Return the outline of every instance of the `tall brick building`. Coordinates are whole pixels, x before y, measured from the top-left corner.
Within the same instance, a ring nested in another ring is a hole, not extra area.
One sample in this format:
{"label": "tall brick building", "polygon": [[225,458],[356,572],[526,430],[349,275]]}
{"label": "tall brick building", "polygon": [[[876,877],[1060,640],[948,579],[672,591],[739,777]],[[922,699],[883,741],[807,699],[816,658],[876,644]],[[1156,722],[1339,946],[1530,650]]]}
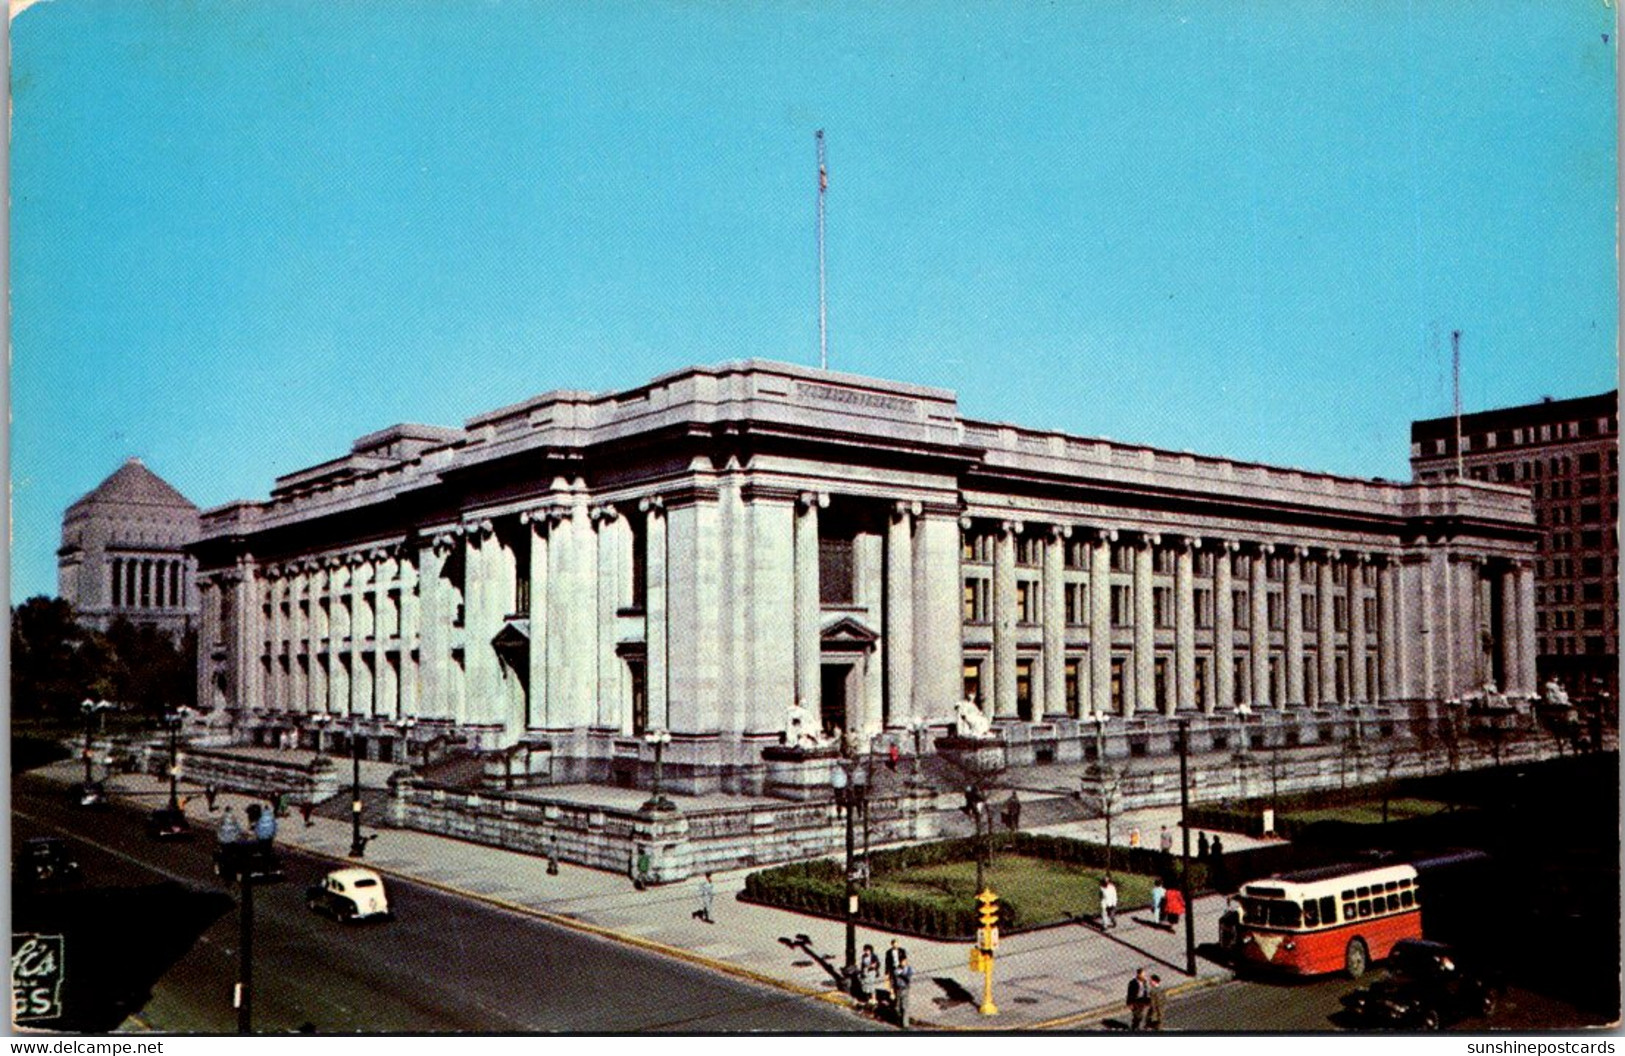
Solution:
{"label": "tall brick building", "polygon": [[[1590,695],[1601,684],[1617,697],[1619,544],[1618,537],[1618,392],[1537,403],[1464,415],[1461,420],[1461,470],[1468,479],[1527,486],[1542,535],[1535,571],[1537,664],[1541,680],[1561,678],[1571,693]],[[1457,474],[1455,418],[1444,417],[1413,422],[1411,456],[1414,479],[1421,483],[1453,479]]]}

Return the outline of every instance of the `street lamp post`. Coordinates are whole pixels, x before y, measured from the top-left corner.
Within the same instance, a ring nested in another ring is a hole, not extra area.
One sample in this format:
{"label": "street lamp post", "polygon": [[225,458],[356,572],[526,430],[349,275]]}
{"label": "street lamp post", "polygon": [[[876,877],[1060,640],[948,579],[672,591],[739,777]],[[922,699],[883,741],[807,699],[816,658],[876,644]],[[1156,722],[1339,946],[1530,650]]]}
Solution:
{"label": "street lamp post", "polygon": [[655,755],[652,796],[641,808],[647,812],[672,811],[676,809],[675,805],[665,797],[662,790],[663,776],[663,748],[671,739],[670,731],[664,728],[656,728],[648,731],[643,739],[652,746]]}
{"label": "street lamp post", "polygon": [[927,721],[922,717],[917,716],[910,721],[909,726],[912,735],[914,750],[911,762],[911,784],[917,787],[920,781],[920,763],[923,752],[923,737],[929,727]]}
{"label": "street lamp post", "polygon": [[186,709],[183,708],[165,713],[164,720],[169,736],[169,796],[168,809],[177,812],[180,808],[178,793],[179,762],[178,757],[178,735]]}
{"label": "street lamp post", "polygon": [[412,764],[411,753],[411,731],[417,724],[416,718],[412,716],[402,716],[394,724],[399,731],[402,744],[402,752],[406,766],[410,768]]}
{"label": "street lamp post", "polygon": [[356,858],[364,857],[366,842],[361,832],[362,803],[360,781],[361,743],[359,735],[359,723],[352,721],[350,731],[350,743],[352,759],[352,797],[351,806],[352,828],[352,842],[349,852],[349,857]]}
{"label": "street lamp post", "polygon": [[1189,724],[1187,719],[1181,717],[1178,721],[1180,767],[1180,798],[1182,842],[1181,875],[1181,890],[1186,899],[1186,910],[1185,917],[1187,974],[1194,977],[1196,973],[1194,927],[1195,898],[1189,882],[1190,840],[1189,810],[1188,739]]}
{"label": "street lamp post", "polygon": [[99,722],[99,716],[115,706],[106,700],[92,700],[87,698],[80,704],[85,720],[85,738],[83,750],[84,774],[84,785],[83,800],[87,803],[94,801],[94,781],[93,766],[94,762],[93,737]]}
{"label": "street lamp post", "polygon": [[838,808],[843,811],[845,818],[845,909],[844,913],[845,933],[844,976],[849,987],[855,984],[857,968],[856,943],[856,919],[858,903],[854,857],[856,840],[855,823],[857,812],[865,808],[867,796],[867,770],[855,760],[841,759],[830,770],[830,780]]}
{"label": "street lamp post", "polygon": [[317,757],[321,757],[323,753],[323,734],[326,727],[332,720],[333,716],[325,711],[311,715],[309,722],[315,727],[315,736],[314,749]]}

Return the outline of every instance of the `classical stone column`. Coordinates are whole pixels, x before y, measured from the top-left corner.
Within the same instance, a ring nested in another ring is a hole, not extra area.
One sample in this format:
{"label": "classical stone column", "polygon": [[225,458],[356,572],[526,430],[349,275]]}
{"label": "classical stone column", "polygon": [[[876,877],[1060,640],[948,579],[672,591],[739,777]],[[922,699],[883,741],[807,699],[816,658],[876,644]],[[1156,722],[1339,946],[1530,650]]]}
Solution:
{"label": "classical stone column", "polygon": [[1272,544],[1262,543],[1257,545],[1252,557],[1250,582],[1251,700],[1255,710],[1267,707],[1274,703],[1271,699],[1268,668],[1270,635],[1267,614],[1267,594],[1265,582],[1265,566],[1274,549]]}
{"label": "classical stone column", "polygon": [[1451,558],[1446,548],[1435,541],[1430,545],[1419,617],[1424,631],[1423,654],[1426,664],[1425,694],[1447,700],[1459,696],[1459,690],[1454,683],[1455,659],[1455,630],[1457,599],[1451,583]]}
{"label": "classical stone column", "polygon": [[1391,555],[1379,555],[1377,581],[1378,631],[1378,666],[1379,684],[1376,695],[1378,701],[1387,702],[1400,695],[1396,666],[1397,659],[1396,640],[1397,631],[1396,590],[1397,565]]}
{"label": "classical stone column", "polygon": [[[266,689],[268,707],[283,712],[288,709],[286,680],[282,674],[281,661],[286,641],[286,626],[281,605],[286,596],[287,583],[282,568],[272,565],[263,570],[267,586],[270,611],[267,640],[265,648],[270,657],[269,679]],[[159,583],[167,583],[167,575],[160,575]]]}
{"label": "classical stone column", "polygon": [[197,701],[200,708],[212,710],[214,702],[213,676],[216,668],[212,658],[214,644],[221,641],[220,608],[219,604],[220,588],[215,579],[209,576],[199,576],[196,580],[199,603],[200,632],[198,645],[199,661],[196,671],[197,677]]}
{"label": "classical stone column", "polygon": [[374,697],[373,672],[369,671],[365,636],[367,628],[365,596],[368,592],[372,570],[364,553],[356,552],[347,556],[350,573],[349,587],[350,623],[347,651],[350,657],[351,687],[349,710],[354,715],[368,716],[374,713]]}
{"label": "classical stone column", "polygon": [[465,524],[465,627],[464,656],[466,676],[464,721],[484,725],[501,722],[505,708],[500,663],[492,643],[502,628],[505,603],[499,553],[500,545],[492,520],[483,519]]}
{"label": "classical stone column", "polygon": [[549,675],[549,646],[552,599],[549,586],[551,513],[553,508],[544,506],[521,512],[520,520],[530,533],[530,556],[527,568],[517,570],[517,574],[527,577],[530,600],[528,666],[529,713],[525,721],[528,728],[547,728],[552,726]]}
{"label": "classical stone column", "polygon": [[1531,696],[1537,693],[1537,670],[1536,663],[1537,645],[1535,635],[1536,620],[1535,577],[1532,562],[1525,560],[1516,562],[1517,602],[1519,613],[1519,676],[1515,691],[1521,694]]}
{"label": "classical stone column", "polygon": [[913,715],[914,655],[914,544],[912,536],[914,520],[920,515],[921,503],[895,502],[891,507],[887,526],[885,560],[885,643],[887,726],[904,727]]}
{"label": "classical stone column", "polygon": [[829,497],[826,493],[806,492],[798,496],[795,529],[795,617],[796,697],[803,707],[815,717],[821,713],[821,606],[819,576],[819,545],[818,510],[828,507]]}
{"label": "classical stone column", "polygon": [[310,639],[309,621],[306,608],[308,604],[310,580],[307,563],[299,562],[287,567],[289,589],[289,654],[290,708],[306,714],[313,710],[309,694],[308,666],[315,651]]}
{"label": "classical stone column", "polygon": [[[782,731],[788,706],[795,700],[795,650],[786,646],[794,641],[795,577],[794,543],[795,525],[794,496],[777,488],[758,488],[746,485],[745,517],[750,532],[744,551],[749,564],[750,585],[746,600],[748,608],[745,666],[750,684],[743,729],[747,732]],[[912,639],[889,653],[915,654]]]}
{"label": "classical stone column", "polygon": [[999,524],[995,537],[993,569],[993,646],[991,656],[993,667],[993,715],[997,718],[1013,718],[1017,716],[1016,697],[1016,625],[1015,540],[1024,528],[1020,521],[1004,521]]}
{"label": "classical stone column", "polygon": [[1303,667],[1304,655],[1301,564],[1308,554],[1307,547],[1293,546],[1286,549],[1285,599],[1285,637],[1286,695],[1284,706],[1301,707],[1306,704],[1305,684]]}
{"label": "classical stone column", "polygon": [[419,659],[421,716],[431,718],[452,718],[448,668],[451,662],[451,636],[455,602],[450,587],[443,575],[446,561],[454,545],[454,537],[447,532],[434,536],[419,547],[418,575],[421,617]]}
{"label": "classical stone column", "polygon": [[1105,715],[1111,713],[1111,663],[1113,648],[1113,630],[1111,624],[1111,582],[1110,547],[1119,538],[1116,529],[1097,529],[1090,551],[1090,646],[1092,709],[1095,714]]}
{"label": "classical stone column", "polygon": [[236,686],[241,690],[236,704],[243,708],[263,707],[265,703],[263,671],[260,660],[264,638],[264,625],[262,609],[259,600],[261,581],[258,573],[259,567],[251,555],[244,555],[237,563],[238,578],[234,585],[237,628],[234,638],[234,659],[237,672]]}
{"label": "classical stone column", "polygon": [[1051,525],[1045,544],[1043,560],[1042,604],[1043,648],[1043,690],[1044,714],[1058,716],[1067,715],[1069,703],[1065,698],[1065,607],[1064,550],[1071,533],[1070,525]]}
{"label": "classical stone column", "polygon": [[722,648],[726,646],[721,630],[721,617],[719,511],[716,500],[702,495],[680,505],[672,503],[667,508],[669,613],[672,632],[668,636],[670,698],[668,702],[672,730],[679,732],[709,732],[717,730]]}
{"label": "classical stone column", "polygon": [[1317,657],[1319,672],[1320,698],[1322,704],[1333,702],[1345,705],[1350,702],[1343,698],[1336,683],[1335,674],[1336,641],[1337,637],[1334,618],[1333,565],[1339,559],[1336,550],[1324,550],[1318,569],[1317,599],[1319,628]]}
{"label": "classical stone column", "polygon": [[1231,712],[1238,704],[1234,676],[1234,667],[1233,558],[1240,546],[1235,540],[1223,540],[1219,545],[1215,563],[1215,577],[1214,682],[1215,690],[1209,712]]}
{"label": "classical stone column", "polygon": [[[552,509],[553,522],[549,532],[547,683],[549,693],[548,720],[551,727],[586,727],[596,719],[598,611],[597,548],[586,504],[579,494]],[[667,638],[668,660],[675,643]]]}
{"label": "classical stone column", "polygon": [[630,554],[632,539],[630,527],[613,504],[603,504],[591,510],[591,518],[597,529],[598,604],[595,651],[598,663],[597,726],[620,729],[631,705],[624,663],[616,653],[617,633],[617,614],[629,601]]}
{"label": "classical stone column", "polygon": [[952,716],[963,691],[962,547],[957,511],[946,507],[925,507],[916,524],[914,554],[915,603],[914,608],[915,654],[913,715],[929,719],[942,719]]}
{"label": "classical stone column", "polygon": [[396,549],[396,558],[400,605],[397,633],[399,648],[399,709],[401,716],[415,718],[419,715],[419,696],[421,685],[420,661],[413,656],[415,650],[421,658],[421,648],[418,640],[421,622],[417,569],[409,546],[403,544]]}
{"label": "classical stone column", "polygon": [[1133,652],[1134,685],[1132,694],[1126,695],[1125,718],[1138,710],[1156,713],[1154,668],[1155,650],[1155,630],[1152,588],[1152,570],[1153,552],[1161,537],[1150,533],[1141,533],[1135,544],[1133,554],[1133,607],[1134,611]]}
{"label": "classical stone column", "polygon": [[1364,570],[1369,561],[1369,554],[1359,553],[1348,569],[1348,601],[1349,675],[1350,695],[1353,703],[1362,704],[1369,700],[1365,663],[1368,651],[1367,634],[1365,625],[1363,584]]}
{"label": "classical stone column", "polygon": [[639,507],[646,515],[645,546],[646,602],[645,606],[646,642],[646,668],[648,720],[652,728],[669,728],[668,591],[667,567],[668,561],[667,523],[663,496],[640,498]]}
{"label": "classical stone column", "polygon": [[1195,698],[1195,660],[1194,553],[1202,546],[1199,538],[1187,536],[1176,541],[1175,595],[1176,599],[1175,664],[1176,691],[1167,712],[1172,715],[1176,709],[1186,711],[1194,709],[1200,704]]}
{"label": "classical stone column", "polygon": [[1489,678],[1489,672],[1484,669],[1484,651],[1480,638],[1480,629],[1488,626],[1488,619],[1480,619],[1480,596],[1479,579],[1484,560],[1480,555],[1458,555],[1451,565],[1457,598],[1455,633],[1456,656],[1454,696],[1477,692]]}

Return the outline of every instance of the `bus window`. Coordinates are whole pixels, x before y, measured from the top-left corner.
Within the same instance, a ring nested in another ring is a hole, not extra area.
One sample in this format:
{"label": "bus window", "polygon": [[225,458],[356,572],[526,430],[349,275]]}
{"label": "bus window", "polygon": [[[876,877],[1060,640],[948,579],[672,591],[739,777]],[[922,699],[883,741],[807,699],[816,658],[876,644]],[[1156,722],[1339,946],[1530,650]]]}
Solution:
{"label": "bus window", "polygon": [[1385,886],[1385,891],[1395,891],[1398,887],[1398,881],[1388,881]]}
{"label": "bus window", "polygon": [[1358,903],[1358,914],[1360,918],[1370,917],[1372,910],[1370,899],[1362,900]]}
{"label": "bus window", "polygon": [[1320,923],[1320,916],[1317,902],[1312,899],[1303,902],[1303,922],[1306,927],[1317,927]]}
{"label": "bus window", "polygon": [[1413,906],[1414,902],[1412,891],[1402,891],[1400,897],[1401,905],[1406,908]]}
{"label": "bus window", "polygon": [[1362,899],[1369,897],[1370,891],[1370,886],[1360,886],[1356,892],[1357,896]]}
{"label": "bus window", "polygon": [[1298,903],[1289,901],[1282,901],[1269,903],[1270,924],[1280,927],[1299,927],[1302,923],[1302,913]]}
{"label": "bus window", "polygon": [[1386,903],[1389,911],[1398,911],[1400,908],[1400,897],[1396,894],[1390,894],[1386,896]]}
{"label": "bus window", "polygon": [[1412,882],[1410,878],[1404,878],[1399,881],[1399,887],[1402,889],[1408,888],[1412,886]]}
{"label": "bus window", "polygon": [[1267,925],[1269,921],[1269,903],[1262,900],[1247,898],[1243,898],[1241,902],[1243,909],[1243,920],[1245,924],[1254,925]]}
{"label": "bus window", "polygon": [[1421,893],[1420,886],[1419,884],[1413,889],[1415,902],[1419,905],[1421,901]]}
{"label": "bus window", "polygon": [[1355,892],[1352,890],[1344,890],[1341,895],[1342,899],[1346,902],[1351,901],[1355,898]]}
{"label": "bus window", "polygon": [[1322,922],[1328,925],[1336,923],[1336,902],[1333,896],[1325,896],[1319,900]]}

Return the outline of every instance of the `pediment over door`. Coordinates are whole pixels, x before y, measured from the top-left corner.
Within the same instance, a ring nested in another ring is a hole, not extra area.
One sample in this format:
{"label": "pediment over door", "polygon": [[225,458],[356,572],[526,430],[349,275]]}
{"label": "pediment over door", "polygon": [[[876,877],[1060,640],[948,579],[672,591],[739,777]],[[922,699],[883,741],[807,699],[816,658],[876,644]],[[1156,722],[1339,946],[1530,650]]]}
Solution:
{"label": "pediment over door", "polygon": [[843,615],[824,625],[821,631],[820,638],[823,650],[833,652],[866,652],[872,650],[880,638],[879,633],[855,616]]}

